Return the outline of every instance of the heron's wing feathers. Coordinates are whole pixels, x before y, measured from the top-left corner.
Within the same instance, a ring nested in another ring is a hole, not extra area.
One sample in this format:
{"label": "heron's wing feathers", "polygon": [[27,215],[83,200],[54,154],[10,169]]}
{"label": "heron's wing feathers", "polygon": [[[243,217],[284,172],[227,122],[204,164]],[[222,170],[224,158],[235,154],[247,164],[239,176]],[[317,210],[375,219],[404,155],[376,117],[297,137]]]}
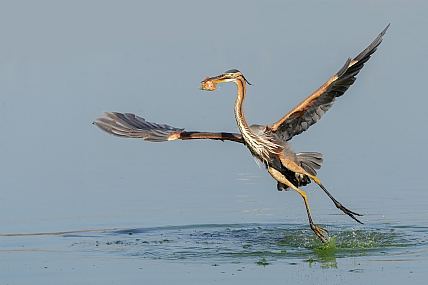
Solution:
{"label": "heron's wing feathers", "polygon": [[386,32],[389,26],[389,24],[368,47],[352,60],[348,59],[343,67],[323,85],[286,115],[271,126],[272,131],[275,132],[285,140],[289,140],[294,136],[303,132],[318,121],[321,117],[334,103],[337,98],[344,94],[349,87],[353,84],[356,79],[356,75],[358,74],[370,57],[376,50],[382,41],[382,37]]}
{"label": "heron's wing feathers", "polygon": [[102,130],[109,134],[121,137],[136,138],[142,138],[145,140],[153,142],[161,142],[179,139],[183,140],[196,139],[228,140],[243,143],[243,140],[241,134],[229,133],[190,132],[186,132],[181,128],[177,128],[164,124],[158,124],[149,122],[142,118],[133,114],[128,113],[106,112],[102,113],[108,118],[99,118],[92,122]]}

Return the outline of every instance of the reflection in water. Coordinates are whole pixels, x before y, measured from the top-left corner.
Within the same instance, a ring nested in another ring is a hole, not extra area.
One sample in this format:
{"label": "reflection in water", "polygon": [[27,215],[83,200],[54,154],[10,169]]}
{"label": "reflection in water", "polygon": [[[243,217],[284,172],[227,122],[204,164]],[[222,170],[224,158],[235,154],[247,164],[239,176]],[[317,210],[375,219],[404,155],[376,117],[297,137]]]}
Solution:
{"label": "reflection in water", "polygon": [[[324,269],[331,268],[337,268],[336,253],[336,249],[337,235],[335,235],[330,238],[329,239],[327,243],[323,244],[323,246],[318,248],[315,248],[314,251],[322,265],[320,266]],[[310,265],[315,261],[310,259],[309,263]]]}
{"label": "reflection in water", "polygon": [[332,235],[328,243],[323,244],[303,226],[298,229],[294,226],[278,225],[234,224],[232,225],[197,225],[170,227],[130,229],[111,231],[98,234],[69,234],[64,237],[78,239],[71,245],[78,249],[100,251],[110,254],[118,254],[147,259],[178,260],[185,260],[189,262],[253,262],[259,265],[266,266],[273,262],[284,261],[307,261],[310,267],[315,263],[320,263],[322,268],[337,268],[337,258],[367,256],[399,255],[410,250],[425,250],[424,235],[420,235],[411,228],[391,230],[384,228],[361,230],[343,229],[330,229],[338,231],[336,235]]}

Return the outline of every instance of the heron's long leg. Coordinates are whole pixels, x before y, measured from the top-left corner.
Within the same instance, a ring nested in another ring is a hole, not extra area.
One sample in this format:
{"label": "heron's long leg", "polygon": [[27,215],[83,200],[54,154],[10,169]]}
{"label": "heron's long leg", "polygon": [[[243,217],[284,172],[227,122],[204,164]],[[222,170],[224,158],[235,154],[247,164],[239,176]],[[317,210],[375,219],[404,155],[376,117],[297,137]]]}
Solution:
{"label": "heron's long leg", "polygon": [[312,218],[308,201],[306,193],[295,186],[281,173],[275,169],[271,167],[268,167],[268,171],[273,178],[279,182],[284,184],[290,187],[300,194],[304,200],[305,205],[309,221],[310,226],[311,228],[314,232],[321,240],[324,244],[327,240],[327,238],[324,234],[326,230],[314,224]]}
{"label": "heron's long leg", "polygon": [[293,159],[286,158],[282,155],[279,155],[279,157],[283,166],[292,171],[301,174],[308,176],[310,178],[322,188],[322,189],[334,203],[337,208],[341,210],[362,225],[363,223],[357,219],[354,215],[361,216],[363,216],[362,215],[355,212],[351,211],[345,207],[332,196],[317,177],[308,173],[301,167],[295,163]]}

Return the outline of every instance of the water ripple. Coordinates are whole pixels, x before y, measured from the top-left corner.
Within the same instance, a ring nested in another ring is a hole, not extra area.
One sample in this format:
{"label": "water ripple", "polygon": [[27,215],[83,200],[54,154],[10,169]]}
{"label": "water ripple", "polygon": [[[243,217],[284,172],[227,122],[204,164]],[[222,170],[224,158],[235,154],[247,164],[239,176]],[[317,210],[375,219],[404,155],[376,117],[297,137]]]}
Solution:
{"label": "water ripple", "polygon": [[356,230],[345,226],[329,229],[330,237],[330,242],[324,245],[304,226],[277,224],[262,225],[258,224],[215,224],[213,225],[196,225],[127,229],[87,235],[81,234],[70,236],[79,239],[71,245],[84,250],[102,251],[111,254],[118,254],[141,258],[150,259],[220,262],[255,262],[261,265],[266,265],[273,261],[298,259],[310,262],[320,260],[333,261],[333,267],[335,258],[340,258],[354,256],[390,256],[428,250],[425,243],[428,232],[428,228],[414,227],[394,227],[382,225],[378,228],[362,229]]}

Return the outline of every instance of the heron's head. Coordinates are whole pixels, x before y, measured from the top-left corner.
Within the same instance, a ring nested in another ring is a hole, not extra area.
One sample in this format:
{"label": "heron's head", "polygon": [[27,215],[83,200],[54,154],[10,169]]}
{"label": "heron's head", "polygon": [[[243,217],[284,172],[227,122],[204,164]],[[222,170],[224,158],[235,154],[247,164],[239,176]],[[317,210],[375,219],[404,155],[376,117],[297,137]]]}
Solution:
{"label": "heron's head", "polygon": [[244,79],[243,80],[250,85],[251,85],[245,78],[241,72],[239,70],[235,69],[231,69],[220,75],[213,77],[208,77],[206,78],[201,82],[202,84],[200,88],[202,90],[212,91],[216,90],[216,84],[226,82],[235,82],[240,79]]}

